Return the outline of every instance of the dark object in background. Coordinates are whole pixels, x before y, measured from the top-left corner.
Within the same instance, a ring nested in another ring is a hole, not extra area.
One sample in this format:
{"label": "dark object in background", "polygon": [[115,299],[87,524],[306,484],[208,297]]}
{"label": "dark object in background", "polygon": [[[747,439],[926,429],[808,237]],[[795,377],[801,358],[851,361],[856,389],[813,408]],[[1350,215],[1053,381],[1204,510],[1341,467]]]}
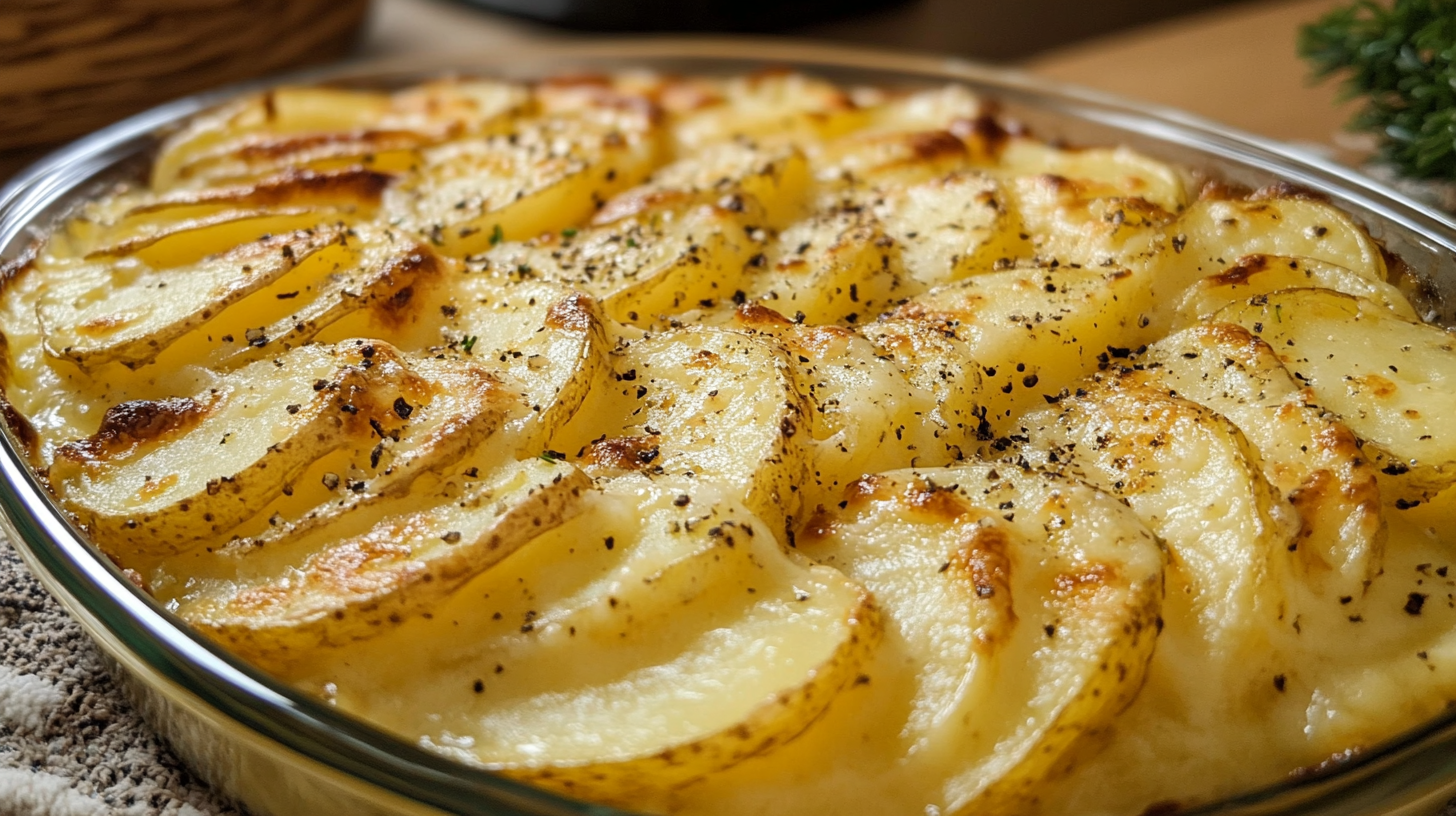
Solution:
{"label": "dark object in background", "polygon": [[211,0],[197,3],[172,0],[0,0],[0,180],[50,147],[157,104],[207,88],[297,66],[326,62],[345,55],[356,41],[367,16],[369,0]]}
{"label": "dark object in background", "polygon": [[1317,78],[1344,74],[1343,97],[1363,99],[1365,106],[1348,125],[1350,129],[1377,134],[1380,158],[1409,178],[1456,181],[1456,0],[1396,0],[1390,8],[1363,1],[1333,11],[1300,31],[1299,53],[1313,65]]}
{"label": "dark object in background", "polygon": [[1038,53],[1126,29],[1230,4],[1233,0],[935,0],[629,0],[457,0],[468,5],[573,29],[619,32],[677,31],[771,33],[1002,62],[1022,61]]}
{"label": "dark object in background", "polygon": [[902,0],[735,0],[466,0],[479,7],[569,28],[602,31],[721,31],[762,32],[834,18],[879,7],[902,3]]}

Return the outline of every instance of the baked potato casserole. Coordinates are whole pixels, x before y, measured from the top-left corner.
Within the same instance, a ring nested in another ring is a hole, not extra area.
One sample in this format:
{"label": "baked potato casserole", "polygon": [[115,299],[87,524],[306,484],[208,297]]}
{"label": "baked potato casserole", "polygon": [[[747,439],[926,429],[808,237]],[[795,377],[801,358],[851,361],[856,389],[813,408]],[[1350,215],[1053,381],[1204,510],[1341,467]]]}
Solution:
{"label": "baked potato casserole", "polygon": [[59,503],[127,576],[197,630],[271,673],[413,743],[576,798],[668,814],[1134,813],[1194,805],[1285,778],[1324,772],[1442,711],[1456,696],[1455,498],[1455,338],[1423,318],[1418,283],[1362,226],[1318,196],[1290,186],[1246,191],[1122,148],[1076,148],[1037,140],[959,85],[918,91],[843,87],[785,71],[717,80],[627,72],[521,84],[457,77],[390,91],[290,86],[241,98],[192,119],[162,142],[146,179],[97,192],[6,271],[0,296],[5,420]]}

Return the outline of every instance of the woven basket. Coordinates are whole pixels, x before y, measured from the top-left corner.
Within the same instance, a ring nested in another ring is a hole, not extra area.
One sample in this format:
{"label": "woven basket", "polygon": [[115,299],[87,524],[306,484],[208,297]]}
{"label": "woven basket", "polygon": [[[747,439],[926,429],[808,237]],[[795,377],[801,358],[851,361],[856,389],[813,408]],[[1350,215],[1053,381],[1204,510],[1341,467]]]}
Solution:
{"label": "woven basket", "polygon": [[164,101],[210,87],[292,67],[337,59],[353,47],[367,15],[369,0],[0,0],[0,174],[5,174],[5,158],[28,155]]}

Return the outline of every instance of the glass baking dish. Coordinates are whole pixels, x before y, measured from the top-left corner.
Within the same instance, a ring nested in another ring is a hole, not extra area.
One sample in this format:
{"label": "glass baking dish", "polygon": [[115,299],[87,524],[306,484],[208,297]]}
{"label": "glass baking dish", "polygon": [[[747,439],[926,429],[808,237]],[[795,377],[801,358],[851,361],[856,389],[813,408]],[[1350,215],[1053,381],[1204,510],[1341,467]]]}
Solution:
{"label": "glass baking dish", "polygon": [[[359,722],[266,676],[195,633],[134,586],[77,532],[48,495],[7,431],[0,440],[0,502],[4,528],[33,572],[87,630],[144,716],[204,779],[257,814],[613,814],[621,811],[574,802],[453,762]],[[567,72],[644,68],[690,74],[734,74],[769,66],[786,66],[847,84],[913,87],[956,81],[1000,102],[1006,115],[1028,124],[1040,137],[1086,144],[1123,144],[1224,180],[1254,186],[1286,181],[1321,192],[1359,219],[1392,251],[1403,256],[1427,291],[1424,305],[1447,326],[1456,322],[1456,222],[1344,168],[1191,116],[958,60],[788,42],[718,39],[655,39],[543,45],[488,54],[442,55],[423,62],[352,65],[269,81],[389,88],[450,71],[526,79]],[[1456,792],[1456,707],[1335,767],[1185,811],[1203,814],[1408,814],[1433,812]],[[77,202],[117,179],[138,177],[162,135],[190,115],[261,83],[190,97],[140,114],[65,147],[24,171],[0,191],[0,265],[22,256],[36,235]]]}

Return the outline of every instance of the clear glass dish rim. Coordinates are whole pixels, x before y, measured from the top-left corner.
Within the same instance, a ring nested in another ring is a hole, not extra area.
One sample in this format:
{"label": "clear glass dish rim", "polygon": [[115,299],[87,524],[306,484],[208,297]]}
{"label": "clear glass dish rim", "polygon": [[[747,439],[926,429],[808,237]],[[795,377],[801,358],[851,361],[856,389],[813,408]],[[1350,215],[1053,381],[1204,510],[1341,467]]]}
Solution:
{"label": "clear glass dish rim", "polygon": [[[629,62],[651,69],[658,60],[737,64],[744,71],[765,65],[888,73],[921,80],[964,81],[1055,113],[1126,130],[1287,178],[1292,182],[1341,197],[1423,237],[1431,249],[1456,255],[1456,218],[1440,213],[1348,168],[1172,108],[1128,101],[1105,93],[1045,80],[1017,70],[986,66],[960,59],[782,39],[672,36],[581,41],[551,40],[498,50],[490,54],[449,53],[420,58],[354,62],[233,85],[184,98],[147,110],[62,147],[26,168],[0,188],[0,249],[16,243],[44,207],[128,155],[124,148],[235,94],[283,83],[377,82],[458,71],[510,74],[513,64],[538,66],[547,61]],[[254,734],[369,784],[443,812],[500,816],[516,813],[634,816],[630,812],[571,800],[436,755],[350,717],[263,674],[196,633],[133,585],[73,527],[31,470],[9,430],[0,435],[0,507],[18,534],[17,546],[64,602],[82,607],[139,661]],[[1456,708],[1349,759],[1332,772],[1292,778],[1180,812],[1191,815],[1278,811],[1295,808],[1330,785],[1341,790],[1456,738]],[[1429,778],[1456,779],[1456,766],[1446,765]]]}

